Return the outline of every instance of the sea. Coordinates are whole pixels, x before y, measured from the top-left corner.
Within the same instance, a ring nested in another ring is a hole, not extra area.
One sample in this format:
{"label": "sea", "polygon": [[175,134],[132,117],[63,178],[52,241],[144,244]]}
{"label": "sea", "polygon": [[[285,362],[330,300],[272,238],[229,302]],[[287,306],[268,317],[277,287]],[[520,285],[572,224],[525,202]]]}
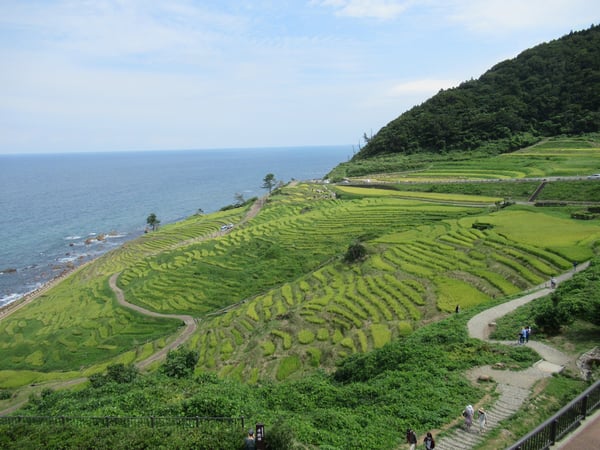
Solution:
{"label": "sea", "polygon": [[350,145],[327,146],[128,152],[10,154],[0,155],[0,308],[37,289],[64,272],[96,257],[144,233],[147,217],[153,212],[162,225],[179,221],[198,212],[211,213],[236,202],[240,194],[246,199],[267,194],[262,186],[265,175],[272,173],[277,181],[288,182],[294,180],[319,180],[338,164],[351,158],[353,150]]}

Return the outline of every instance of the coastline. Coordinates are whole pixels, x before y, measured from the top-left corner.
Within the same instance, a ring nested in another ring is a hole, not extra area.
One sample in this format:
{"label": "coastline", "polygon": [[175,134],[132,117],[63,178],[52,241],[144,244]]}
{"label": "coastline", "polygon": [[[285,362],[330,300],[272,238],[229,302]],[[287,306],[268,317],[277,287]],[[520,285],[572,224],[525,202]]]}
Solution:
{"label": "coastline", "polygon": [[85,267],[96,260],[100,255],[99,256],[91,259],[79,265],[73,267],[69,267],[63,270],[61,273],[50,280],[44,283],[39,287],[27,293],[15,300],[0,307],[0,321],[27,305],[52,288],[79,270]]}

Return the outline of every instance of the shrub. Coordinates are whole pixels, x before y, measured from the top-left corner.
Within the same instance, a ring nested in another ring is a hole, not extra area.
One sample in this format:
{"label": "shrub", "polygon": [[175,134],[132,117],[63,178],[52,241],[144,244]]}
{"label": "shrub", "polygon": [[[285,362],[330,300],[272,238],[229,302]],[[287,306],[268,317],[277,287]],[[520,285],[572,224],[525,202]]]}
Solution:
{"label": "shrub", "polygon": [[366,256],[366,248],[361,243],[357,242],[349,246],[344,258],[345,262],[352,263],[358,261],[362,259]]}
{"label": "shrub", "polygon": [[188,350],[183,348],[176,349],[178,350],[168,352],[166,360],[161,369],[164,374],[170,377],[179,378],[190,377],[193,373],[199,358],[198,352],[192,350]]}
{"label": "shrub", "polygon": [[265,429],[265,441],[267,450],[287,450],[293,448],[294,438],[294,430],[289,424],[282,422],[274,423],[271,427]]}
{"label": "shrub", "polygon": [[0,389],[0,400],[6,400],[11,398],[12,396],[12,392],[9,390],[4,389]]}
{"label": "shrub", "polygon": [[91,375],[89,379],[92,386],[98,388],[109,382],[113,382],[121,384],[134,382],[139,375],[139,371],[134,365],[125,365],[121,363],[117,364],[107,366],[107,371],[104,375],[99,373]]}
{"label": "shrub", "polygon": [[475,222],[472,224],[472,228],[480,230],[484,230],[493,228],[494,226],[493,224],[480,222]]}

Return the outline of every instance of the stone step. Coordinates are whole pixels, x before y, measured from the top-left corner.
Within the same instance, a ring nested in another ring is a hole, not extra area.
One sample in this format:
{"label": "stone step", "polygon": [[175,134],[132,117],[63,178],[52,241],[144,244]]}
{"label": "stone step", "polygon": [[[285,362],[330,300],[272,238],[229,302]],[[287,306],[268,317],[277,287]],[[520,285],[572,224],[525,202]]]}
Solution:
{"label": "stone step", "polygon": [[[501,384],[496,385],[500,396],[494,404],[487,409],[487,420],[486,429],[491,429],[498,425],[500,421],[512,416],[523,404],[530,394],[527,389]],[[436,442],[436,449],[443,450],[470,450],[476,448],[478,443],[483,439],[484,435],[479,433],[479,424],[475,416],[470,433],[462,428],[458,428],[448,435]]]}

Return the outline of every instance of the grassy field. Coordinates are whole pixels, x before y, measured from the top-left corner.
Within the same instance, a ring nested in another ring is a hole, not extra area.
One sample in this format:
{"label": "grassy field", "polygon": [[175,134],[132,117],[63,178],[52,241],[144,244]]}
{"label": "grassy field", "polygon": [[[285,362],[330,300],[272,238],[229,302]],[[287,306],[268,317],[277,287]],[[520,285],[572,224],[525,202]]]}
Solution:
{"label": "grassy field", "polygon": [[[466,322],[474,314],[542,283],[599,253],[600,221],[571,218],[583,205],[537,207],[522,203],[503,205],[503,200],[528,200],[540,181],[489,181],[521,177],[600,172],[598,139],[554,139],[517,153],[482,159],[462,158],[416,161],[420,171],[387,173],[371,177],[390,182],[382,186],[315,183],[294,183],[273,191],[256,216],[246,220],[251,205],[207,215],[196,215],[130,242],[78,270],[30,304],[0,321],[0,409],[31,399],[22,413],[59,415],[244,416],[251,422],[264,421],[271,431],[308,445],[336,448],[395,448],[407,426],[422,426],[440,433],[454,426],[465,403],[490,405],[492,393],[480,384],[472,384],[463,376],[466,369],[499,361],[517,369],[529,366],[540,357],[524,346],[508,347],[475,340],[467,336]],[[105,371],[110,365],[138,363],[172,342],[183,324],[180,320],[149,317],[120,306],[107,281],[115,273],[127,301],[159,313],[193,315],[198,327],[185,346],[199,355],[192,379],[167,378],[157,362],[150,366],[151,373],[130,383],[81,384],[75,389],[53,390]],[[503,448],[549,415],[584,387],[584,383],[561,375],[538,385],[530,405],[487,438],[482,448]],[[18,438],[43,445],[48,435],[69,441],[120,442],[128,437],[88,428],[82,433],[52,426],[1,430],[0,447]],[[548,182],[538,199],[575,202],[599,202],[598,181]],[[598,329],[578,320],[566,335],[553,339],[553,344],[570,353],[583,352],[597,341]],[[532,314],[526,306],[497,324],[499,333],[512,334]],[[348,263],[347,250],[358,244],[365,249],[365,257]],[[175,431],[168,442],[189,442]],[[168,439],[151,433],[139,439]],[[234,431],[225,439],[240,440]],[[235,224],[224,233],[222,225]],[[423,408],[428,401],[438,407]],[[458,304],[463,313],[453,313]]]}
{"label": "grassy field", "polygon": [[[346,177],[363,179],[368,178],[372,181],[399,182],[430,182],[492,180],[576,176],[584,176],[600,172],[600,138],[596,135],[588,135],[581,137],[573,137],[553,138],[519,151],[492,156],[485,154],[471,153],[444,155],[430,155],[428,160],[423,154],[413,159],[411,164],[406,163],[412,159],[404,155],[396,155],[383,158],[380,163],[382,169],[379,173],[376,161],[358,161],[341,164],[330,176],[342,179]],[[364,165],[370,165],[368,175],[352,176],[355,166]],[[406,167],[399,171],[394,170],[395,167]]]}
{"label": "grassy field", "polygon": [[[199,319],[198,330],[188,344],[201,354],[197,371],[211,370],[223,375],[254,383],[261,379],[298,378],[317,369],[331,370],[342,357],[368,352],[409,335],[425,323],[446,316],[459,304],[463,310],[511,295],[536,285],[594,255],[600,234],[599,221],[578,221],[570,218],[570,208],[518,206],[500,209],[495,204],[509,192],[528,194],[535,186],[523,183],[480,183],[481,191],[421,192],[301,183],[276,190],[255,218],[244,222],[247,207],[192,217],[139,238],[87,265],[36,301],[0,322],[0,387],[17,384],[15,372],[47,374],[62,370],[75,376],[100,370],[111,362],[137,362],[165,345],[181,325],[180,321],[150,318],[119,306],[106,280],[114,273],[121,273],[118,282],[128,301],[157,312],[191,314]],[[428,169],[427,177],[455,179],[467,173],[480,178],[565,174],[584,170],[599,171],[596,141],[565,139],[544,143],[519,152],[481,160],[442,161]],[[349,245],[358,242],[365,246],[368,257],[351,265],[342,260]],[[595,197],[595,191],[563,184],[553,195]],[[219,232],[222,224],[236,224],[228,233]],[[472,227],[483,222],[490,227],[482,230]],[[415,181],[420,174],[404,174]],[[489,186],[500,186],[500,195]]]}

